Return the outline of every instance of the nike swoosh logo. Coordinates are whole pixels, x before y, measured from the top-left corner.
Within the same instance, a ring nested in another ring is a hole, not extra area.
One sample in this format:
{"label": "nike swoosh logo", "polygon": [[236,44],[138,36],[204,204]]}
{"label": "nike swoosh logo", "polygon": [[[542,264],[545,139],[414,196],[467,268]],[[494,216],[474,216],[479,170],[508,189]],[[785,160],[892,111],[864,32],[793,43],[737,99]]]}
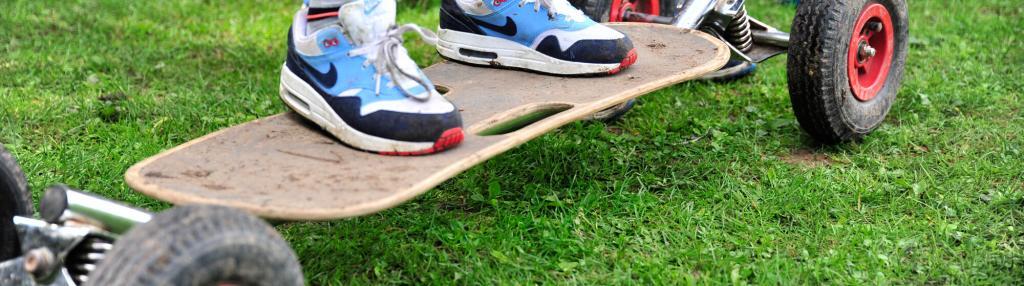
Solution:
{"label": "nike swoosh logo", "polygon": [[515,36],[517,33],[517,28],[515,23],[510,17],[506,17],[506,23],[502,26],[500,26],[485,22],[472,17],[470,18],[473,22],[478,25],[496,32],[509,36]]}
{"label": "nike swoosh logo", "polygon": [[325,89],[329,89],[333,87],[337,82],[337,71],[333,63],[330,63],[328,72],[322,73],[301,59],[297,62],[299,62],[301,67],[306,70],[306,72],[316,79]]}

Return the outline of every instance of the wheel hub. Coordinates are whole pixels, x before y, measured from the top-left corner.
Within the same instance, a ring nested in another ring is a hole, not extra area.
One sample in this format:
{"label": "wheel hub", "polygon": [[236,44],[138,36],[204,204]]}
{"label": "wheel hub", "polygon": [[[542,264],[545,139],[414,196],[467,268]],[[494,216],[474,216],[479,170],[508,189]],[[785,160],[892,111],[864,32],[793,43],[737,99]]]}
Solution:
{"label": "wheel hub", "polygon": [[862,11],[854,27],[849,47],[848,59],[848,75],[851,88],[856,99],[863,101],[868,101],[876,97],[878,92],[883,88],[891,67],[894,53],[894,27],[892,23],[892,18],[887,8],[883,4],[873,3],[866,6]]}

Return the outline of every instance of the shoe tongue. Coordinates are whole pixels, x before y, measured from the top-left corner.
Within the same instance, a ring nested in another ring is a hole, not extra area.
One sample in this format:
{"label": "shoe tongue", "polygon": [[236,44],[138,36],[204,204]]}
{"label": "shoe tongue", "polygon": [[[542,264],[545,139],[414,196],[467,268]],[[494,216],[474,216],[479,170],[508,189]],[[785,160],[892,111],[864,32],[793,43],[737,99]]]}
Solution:
{"label": "shoe tongue", "polygon": [[339,9],[339,21],[344,32],[355,45],[359,46],[383,34],[395,23],[396,15],[396,0],[356,0],[342,5]]}
{"label": "shoe tongue", "polygon": [[[396,0],[354,0],[342,5],[339,9],[338,23],[342,30],[353,44],[357,47],[384,35],[396,22]],[[430,90],[417,92],[413,92],[419,85],[415,80],[399,74],[391,74],[392,78],[399,87],[419,98],[425,98],[431,95]],[[420,71],[417,65],[407,54],[403,47],[400,52],[393,54],[395,63],[399,69],[416,76],[420,76]]]}

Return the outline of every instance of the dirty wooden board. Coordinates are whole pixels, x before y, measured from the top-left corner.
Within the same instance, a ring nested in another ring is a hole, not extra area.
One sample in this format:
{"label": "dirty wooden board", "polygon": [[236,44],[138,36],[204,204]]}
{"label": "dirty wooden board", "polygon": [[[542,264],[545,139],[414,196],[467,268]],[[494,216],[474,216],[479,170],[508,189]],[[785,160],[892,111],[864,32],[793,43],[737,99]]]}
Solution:
{"label": "dirty wooden board", "polygon": [[[133,166],[126,172],[126,180],[132,188],[151,197],[177,204],[206,203],[236,207],[266,218],[284,220],[327,220],[363,215],[383,210],[409,200],[469,168],[556,128],[632,98],[693,78],[724,66],[730,51],[720,42],[705,34],[664,25],[640,24],[615,24],[611,26],[629,35],[638,51],[638,61],[634,66],[614,76],[569,78],[518,71],[468,66],[452,62],[441,62],[424,70],[433,82],[449,89],[447,95],[461,110],[467,132],[464,142],[456,148],[438,154],[416,157],[390,157],[353,150],[343,145],[294,113],[279,114],[221,130],[156,155]],[[508,134],[492,136],[480,136],[475,134],[494,124],[536,109],[551,106],[573,107]]]}

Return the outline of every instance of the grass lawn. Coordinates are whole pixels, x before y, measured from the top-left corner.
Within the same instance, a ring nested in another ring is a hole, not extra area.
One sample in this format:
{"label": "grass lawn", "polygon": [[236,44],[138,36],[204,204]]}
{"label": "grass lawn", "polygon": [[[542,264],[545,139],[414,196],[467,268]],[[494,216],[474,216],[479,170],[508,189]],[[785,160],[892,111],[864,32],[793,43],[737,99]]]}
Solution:
{"label": "grass lawn", "polygon": [[[884,126],[861,142],[836,146],[816,146],[796,123],[788,100],[784,55],[763,64],[755,76],[730,84],[685,83],[644,96],[636,108],[617,123],[577,123],[557,130],[472,169],[415,200],[379,214],[334,222],[285,224],[277,227],[301,258],[309,283],[319,285],[368,284],[819,284],[1024,284],[1024,73],[1023,7],[1015,0],[910,0],[911,50],[902,90]],[[299,1],[166,1],[7,1],[0,2],[0,138],[21,161],[37,198],[46,185],[61,182],[157,212],[170,206],[130,191],[122,179],[123,172],[135,162],[209,132],[287,110],[277,97],[278,72],[284,58],[286,30]],[[788,29],[794,9],[771,0],[750,0],[749,10],[764,21]],[[437,26],[436,1],[402,3],[398,19],[431,27]],[[413,40],[413,55],[424,65],[440,60],[432,48]]]}

